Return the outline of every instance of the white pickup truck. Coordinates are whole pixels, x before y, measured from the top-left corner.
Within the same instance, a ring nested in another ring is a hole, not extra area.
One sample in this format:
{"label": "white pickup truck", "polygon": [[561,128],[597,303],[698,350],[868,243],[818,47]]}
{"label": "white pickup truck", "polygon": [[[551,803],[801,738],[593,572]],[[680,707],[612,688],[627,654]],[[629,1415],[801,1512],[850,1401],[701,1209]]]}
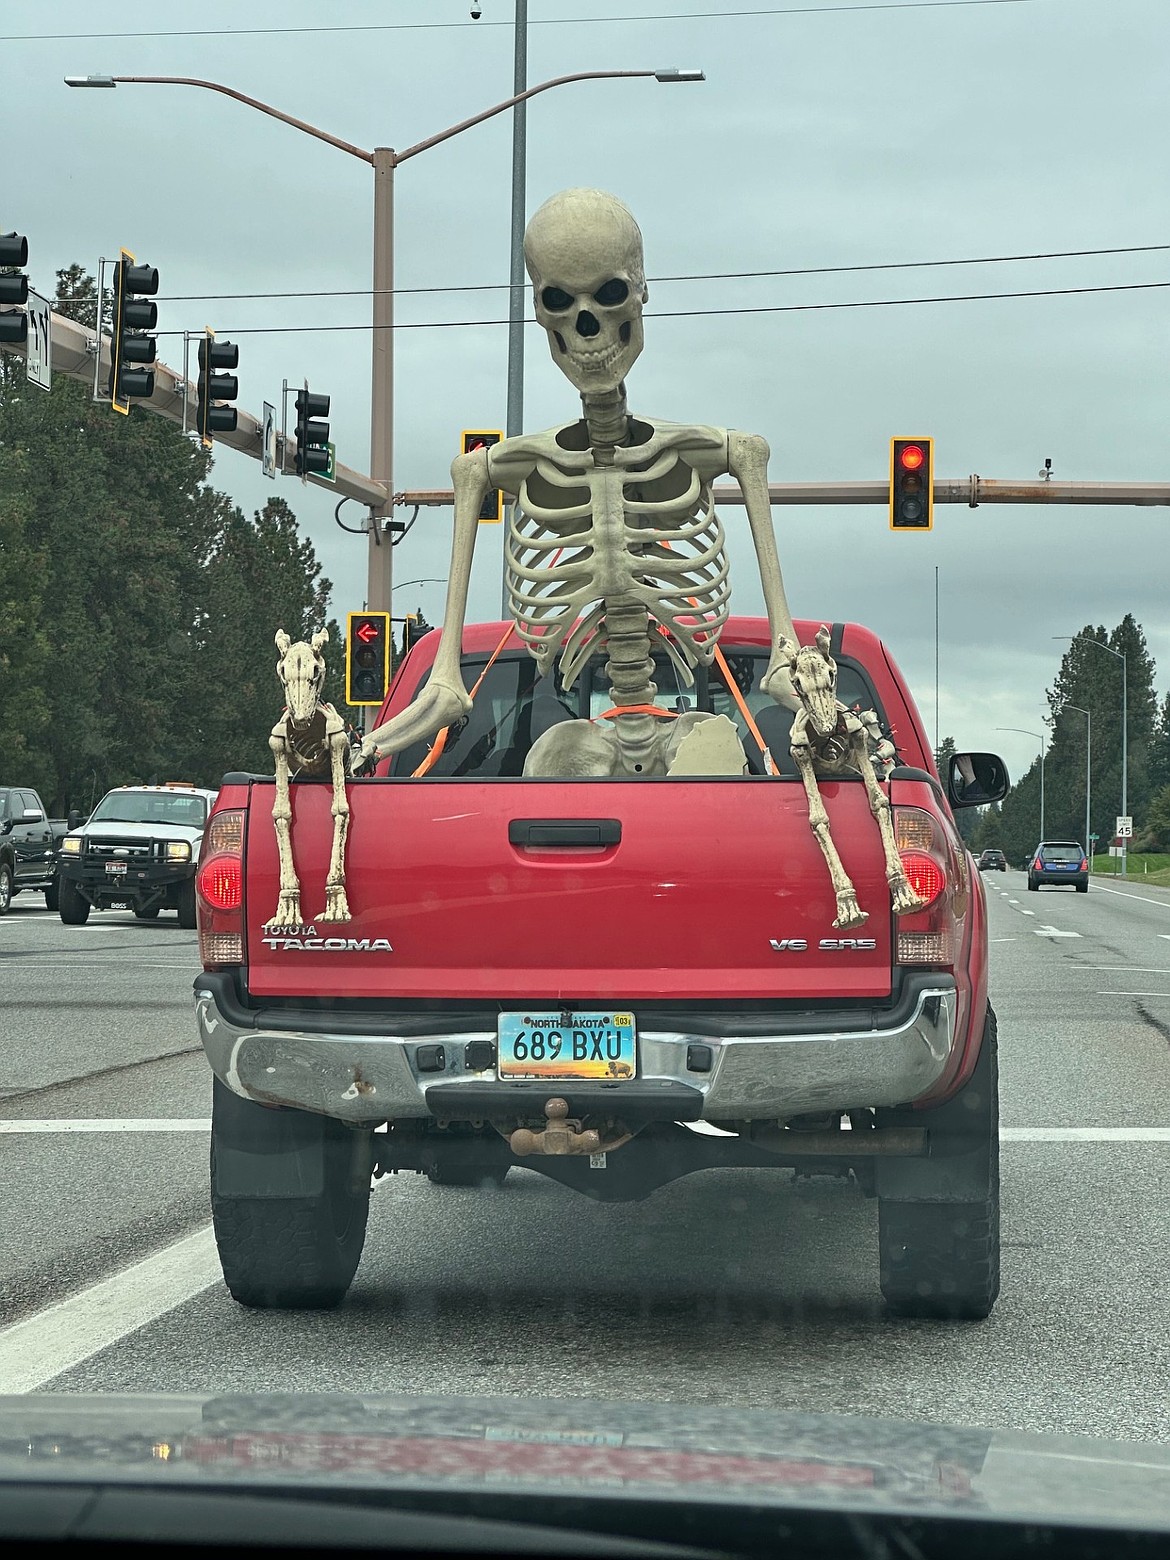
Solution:
{"label": "white pickup truck", "polygon": [[194,879],[205,822],[218,792],[196,788],[192,783],[172,782],[166,784],[119,787],[107,793],[82,827],[67,833],[60,846],[59,915],[65,924],[85,925],[91,910],[131,909],[140,920],[154,919],[163,909],[176,909],[181,928],[196,928]]}

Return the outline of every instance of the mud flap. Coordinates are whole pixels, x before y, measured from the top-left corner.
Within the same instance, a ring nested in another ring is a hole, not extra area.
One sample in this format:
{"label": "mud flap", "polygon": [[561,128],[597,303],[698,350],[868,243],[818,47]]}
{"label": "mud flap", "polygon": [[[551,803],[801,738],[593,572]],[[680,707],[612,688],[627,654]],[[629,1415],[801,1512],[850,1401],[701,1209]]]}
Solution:
{"label": "mud flap", "polygon": [[240,1098],[215,1078],[213,1100],[214,1192],[219,1196],[237,1198],[316,1198],[323,1195],[326,1185],[325,1163],[327,1140],[335,1133],[348,1130],[324,1117],[297,1110],[266,1107]]}

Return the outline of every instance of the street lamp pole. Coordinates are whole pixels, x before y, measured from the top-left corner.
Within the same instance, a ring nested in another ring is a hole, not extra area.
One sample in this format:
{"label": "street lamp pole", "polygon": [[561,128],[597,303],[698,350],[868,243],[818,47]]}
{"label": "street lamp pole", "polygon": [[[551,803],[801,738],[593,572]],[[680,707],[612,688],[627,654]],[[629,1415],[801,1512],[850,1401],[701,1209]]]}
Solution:
{"label": "street lamp pole", "polygon": [[1040,743],[1040,830],[1039,839],[1042,844],[1045,837],[1045,739],[1043,734],[1024,728],[995,728],[1002,731],[1013,731],[1034,736]]}
{"label": "street lamp pole", "polygon": [[1085,814],[1085,838],[1084,847],[1090,863],[1091,871],[1093,854],[1090,835],[1091,825],[1091,714],[1087,709],[1067,703],[1064,707],[1086,715],[1086,791]]}
{"label": "street lamp pole", "polygon": [[[371,475],[385,490],[385,501],[370,508],[366,610],[390,611],[391,595],[391,550],[382,533],[393,506],[393,301],[394,173],[399,164],[513,107],[521,112],[527,99],[561,85],[587,80],[652,77],[661,82],[705,80],[702,71],[671,68],[654,70],[591,70],[566,74],[525,89],[519,79],[514,95],[400,152],[384,147],[366,151],[250,96],[219,83],[199,78],[164,76],[68,76],[63,79],[71,87],[113,88],[120,84],[190,85],[223,94],[371,164],[374,172],[373,277],[373,326],[371,404]],[[523,194],[520,198],[520,239],[522,264]]]}
{"label": "street lamp pole", "polygon": [[[1051,636],[1056,639],[1086,643],[1108,652],[1122,661],[1122,739],[1121,816],[1128,817],[1128,713],[1127,702],[1128,672],[1127,655],[1092,637],[1083,634],[1074,636]],[[1121,876],[1127,877],[1128,840],[1123,838],[1121,844]]]}

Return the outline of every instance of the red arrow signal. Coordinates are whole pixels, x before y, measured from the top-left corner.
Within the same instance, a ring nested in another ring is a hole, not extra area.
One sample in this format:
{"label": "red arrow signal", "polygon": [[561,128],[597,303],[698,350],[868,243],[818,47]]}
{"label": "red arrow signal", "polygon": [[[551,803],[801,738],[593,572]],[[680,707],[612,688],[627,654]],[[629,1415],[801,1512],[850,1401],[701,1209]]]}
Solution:
{"label": "red arrow signal", "polygon": [[357,638],[365,644],[378,636],[378,627],[372,623],[367,622],[360,625],[355,632]]}

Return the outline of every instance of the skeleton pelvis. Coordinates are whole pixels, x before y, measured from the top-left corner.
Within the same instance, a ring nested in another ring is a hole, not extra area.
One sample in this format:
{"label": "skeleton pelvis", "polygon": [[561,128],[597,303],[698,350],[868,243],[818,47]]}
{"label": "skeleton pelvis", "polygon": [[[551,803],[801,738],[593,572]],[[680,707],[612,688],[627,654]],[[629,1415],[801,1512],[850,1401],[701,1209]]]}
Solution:
{"label": "skeleton pelvis", "polygon": [[[743,775],[747,762],[734,723],[724,716],[692,710],[670,721],[650,716],[620,716],[600,726],[586,720],[569,720],[549,728],[533,745],[525,761],[524,776],[541,778],[650,777],[672,774],[702,776]],[[625,726],[637,722],[640,728],[651,722],[648,741],[631,742]]]}

